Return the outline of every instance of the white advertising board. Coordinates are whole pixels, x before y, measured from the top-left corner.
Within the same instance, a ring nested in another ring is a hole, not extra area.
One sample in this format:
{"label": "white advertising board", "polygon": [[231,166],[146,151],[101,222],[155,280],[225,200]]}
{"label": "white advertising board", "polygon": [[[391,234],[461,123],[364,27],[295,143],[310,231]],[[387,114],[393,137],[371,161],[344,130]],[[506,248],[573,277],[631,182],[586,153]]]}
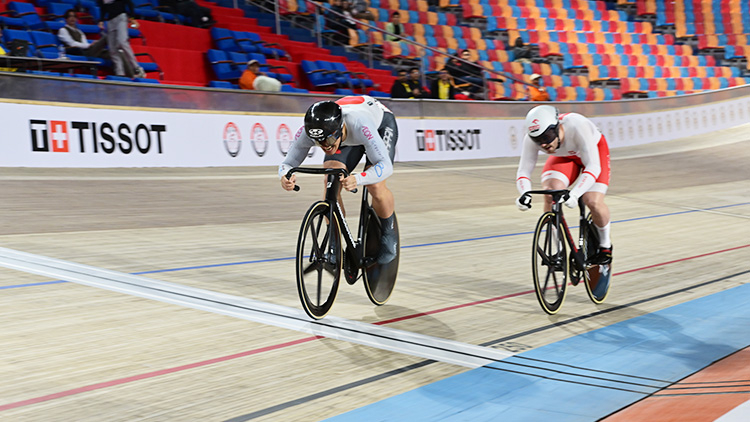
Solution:
{"label": "white advertising board", "polygon": [[[0,167],[204,167],[217,166],[277,166],[283,159],[296,132],[303,122],[300,115],[279,116],[163,111],[149,111],[23,104],[0,102]],[[403,119],[398,119],[399,133],[396,161],[434,161],[519,156],[523,137],[523,119],[445,119]],[[696,107],[644,114],[592,117],[613,148],[674,139],[720,130],[750,121],[750,98],[738,99]],[[322,151],[314,147],[306,164],[321,164],[323,157]],[[565,103],[560,103],[561,111],[567,112]]]}
{"label": "white advertising board", "polygon": [[[277,166],[283,159],[296,132],[303,122],[300,116],[265,116],[123,110],[0,103],[0,118],[2,130],[0,137],[0,166],[11,167],[196,167],[219,166]],[[310,164],[322,164],[323,151],[311,150]]]}

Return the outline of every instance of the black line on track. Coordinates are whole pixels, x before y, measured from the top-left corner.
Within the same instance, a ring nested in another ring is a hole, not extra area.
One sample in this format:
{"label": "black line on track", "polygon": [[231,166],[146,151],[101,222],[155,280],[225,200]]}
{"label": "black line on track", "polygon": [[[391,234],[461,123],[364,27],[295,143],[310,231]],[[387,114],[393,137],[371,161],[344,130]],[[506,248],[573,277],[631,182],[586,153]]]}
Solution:
{"label": "black line on track", "polygon": [[675,385],[697,385],[716,384],[720,384],[739,383],[746,382],[750,383],[750,380],[737,380],[733,381],[721,381],[703,382],[699,382],[679,383],[675,383]]}
{"label": "black line on track", "polygon": [[[679,380],[675,381],[670,385],[650,395],[637,400],[622,408],[616,410],[598,420],[600,421],[627,408],[631,407],[644,400],[650,397],[670,396],[670,394],[658,394],[662,391],[668,391],[672,385],[678,385],[701,384],[699,383],[681,383],[681,381],[715,364],[720,361],[728,358],[740,352],[750,346],[750,345],[741,348],[704,366],[685,376]],[[671,396],[702,395],[697,393],[684,393],[682,394],[674,394]],[[707,394],[722,394],[733,393],[731,392],[718,392],[714,393],[704,393]],[[728,383],[733,381],[724,381]],[[746,272],[741,272],[740,275]]]}
{"label": "black line on track", "polygon": [[691,396],[712,395],[735,394],[750,394],[750,389],[745,391],[727,391],[715,392],[693,393],[667,394],[654,394],[650,397],[663,397],[686,396]]}
{"label": "black line on track", "polygon": [[[713,383],[705,383],[711,385],[697,386],[687,387],[675,386],[679,384],[677,384],[667,387],[662,391],[686,390],[705,389],[724,389],[744,387],[750,387],[750,384],[728,385],[716,385]],[[678,385],[684,385],[683,383]]]}
{"label": "black line on track", "polygon": [[[283,403],[264,409],[230,419],[225,422],[236,422],[249,420],[263,416],[330,395],[344,391],[350,388],[357,387],[395,375],[408,372],[437,362],[432,360],[427,360],[418,364],[410,365],[387,372],[378,376],[371,377],[319,393]],[[481,344],[479,346],[487,346],[515,339],[588,318],[613,311],[623,309],[684,292],[695,288],[701,287],[750,273],[750,270],[744,271],[662,294],[642,299],[626,304],[580,316],[522,332]],[[672,384],[672,381],[654,379],[616,373],[610,373],[614,375],[637,378]],[[572,366],[578,369],[606,373],[610,372]],[[541,377],[551,380],[576,383],[572,381]],[[628,390],[624,390],[644,394],[648,397],[654,394]],[[599,387],[623,390],[616,387],[600,386]],[[539,360],[547,363],[561,365],[558,363]],[[509,358],[516,358],[529,359],[517,356],[513,356]],[[495,361],[499,363],[509,363],[505,361]],[[524,375],[535,375],[519,372]],[[499,369],[497,368],[483,367],[491,369]],[[548,370],[544,368],[536,368],[543,370]],[[609,380],[616,382],[618,380]]]}
{"label": "black line on track", "polygon": [[426,360],[421,362],[399,368],[377,375],[349,383],[310,395],[247,414],[229,419],[225,422],[242,422],[271,414],[284,409],[338,393],[397,375],[438,362],[433,360]]}

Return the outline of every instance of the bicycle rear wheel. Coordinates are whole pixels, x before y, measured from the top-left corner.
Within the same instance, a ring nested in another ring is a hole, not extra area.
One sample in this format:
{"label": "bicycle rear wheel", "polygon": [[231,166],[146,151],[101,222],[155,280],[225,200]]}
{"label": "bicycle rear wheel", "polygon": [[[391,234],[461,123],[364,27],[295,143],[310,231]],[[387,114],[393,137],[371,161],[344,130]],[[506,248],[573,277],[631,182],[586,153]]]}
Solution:
{"label": "bicycle rear wheel", "polygon": [[[380,220],[373,209],[369,208],[365,232],[363,237],[363,241],[365,246],[365,255],[366,267],[363,272],[363,282],[368,297],[372,303],[378,306],[385,304],[390,297],[394,288],[397,276],[400,256],[400,248],[397,249],[396,256],[391,262],[384,264],[380,264],[376,261],[381,247],[381,229]],[[398,235],[398,223],[394,212],[394,227]]]}
{"label": "bicycle rear wheel", "polygon": [[335,300],[338,290],[341,271],[342,253],[339,224],[336,217],[329,223],[328,219],[330,207],[328,203],[321,201],[313,204],[304,217],[299,235],[296,254],[296,274],[298,291],[303,308],[308,315],[314,319],[321,319],[329,312]]}
{"label": "bicycle rear wheel", "polygon": [[[584,274],[587,294],[592,302],[596,304],[600,304],[604,302],[609,292],[611,273],[611,264],[599,265],[591,265],[587,264]],[[593,223],[591,215],[589,214],[586,222],[587,226],[584,238],[584,256],[587,263],[595,256],[599,242],[598,232]]]}
{"label": "bicycle rear wheel", "polygon": [[543,310],[550,315],[557,313],[562,305],[566,294],[569,263],[566,246],[561,228],[557,227],[554,213],[549,212],[542,215],[538,222],[534,235],[532,255],[532,269],[536,296]]}

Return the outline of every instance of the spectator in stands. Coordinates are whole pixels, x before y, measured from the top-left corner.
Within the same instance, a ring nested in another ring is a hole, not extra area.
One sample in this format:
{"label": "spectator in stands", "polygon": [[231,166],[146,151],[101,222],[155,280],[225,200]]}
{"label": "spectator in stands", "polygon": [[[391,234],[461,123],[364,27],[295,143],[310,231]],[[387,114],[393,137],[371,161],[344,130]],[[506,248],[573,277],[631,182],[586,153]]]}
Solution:
{"label": "spectator in stands", "polygon": [[101,10],[101,18],[106,24],[107,43],[114,69],[115,74],[119,76],[138,77],[145,77],[145,73],[142,67],[138,63],[129,42],[128,26],[134,15],[134,6],[132,0],[96,0]]}
{"label": "spectator in stands", "polygon": [[528,99],[531,101],[549,101],[550,97],[545,88],[541,84],[542,79],[540,74],[533,73],[530,78],[531,84],[527,86],[528,90]]}
{"label": "spectator in stands", "polygon": [[431,88],[431,98],[438,99],[455,99],[457,92],[450,75],[445,68],[439,71],[438,76],[433,82]]}
{"label": "spectator in stands", "polygon": [[[394,11],[391,16],[391,21],[386,24],[385,30],[396,35],[405,36],[405,31],[404,26],[401,22],[400,12]],[[393,35],[385,34],[385,41],[399,41],[399,38]]]}
{"label": "spectator in stands", "polygon": [[[8,55],[6,46],[3,44],[2,27],[0,27],[0,56],[3,56]],[[8,71],[8,72],[12,71],[16,71],[16,69],[0,67],[0,71]],[[0,60],[1,63],[3,61],[1,60]]]}
{"label": "spectator in stands", "polygon": [[515,62],[527,63],[531,63],[532,59],[532,54],[530,48],[524,44],[522,38],[516,38],[513,50],[512,50]]}
{"label": "spectator in stands", "polygon": [[[461,61],[455,57],[451,57],[446,64],[445,68],[454,80],[456,86],[463,94],[468,96],[472,93],[476,94],[484,91],[484,80],[482,74],[482,67],[477,63],[472,64]],[[467,62],[471,62],[471,52],[466,49],[461,52],[461,58]]]}
{"label": "spectator in stands", "polygon": [[253,59],[248,62],[246,70],[243,73],[239,81],[239,85],[241,89],[249,90],[279,92],[281,88],[281,83],[277,80],[260,71],[260,65],[259,61]]}
{"label": "spectator in stands", "polygon": [[367,0],[351,0],[351,10],[353,15],[355,19],[366,20],[371,21],[375,19],[369,9],[369,5]]}
{"label": "spectator in stands", "polygon": [[105,59],[109,59],[108,51],[106,50],[107,38],[102,37],[92,43],[89,42],[86,36],[77,26],[78,20],[74,9],[68,9],[64,16],[66,25],[59,29],[57,36],[64,46],[66,54],[78,55],[92,57],[100,57]]}
{"label": "spectator in stands", "polygon": [[334,40],[343,45],[349,45],[350,39],[348,29],[356,29],[356,23],[349,21],[345,14],[345,10],[343,7],[341,0],[331,0],[330,2],[331,6],[329,10],[326,14],[326,25],[328,29],[336,31],[336,35],[334,36]]}
{"label": "spectator in stands", "polygon": [[399,70],[397,76],[396,80],[391,88],[391,98],[410,98],[412,99],[416,97],[412,91],[412,87],[408,78],[406,70]]}
{"label": "spectator in stands", "polygon": [[419,68],[414,67],[409,70],[408,79],[409,84],[411,88],[412,93],[415,98],[431,98],[430,90],[425,87],[421,85],[421,74]]}
{"label": "spectator in stands", "polygon": [[348,0],[342,0],[341,4],[342,6],[343,13],[346,18],[346,23],[348,28],[356,29],[358,22],[354,16],[356,12],[353,10],[351,2]]}
{"label": "spectator in stands", "polygon": [[198,5],[194,0],[159,0],[160,5],[168,8],[173,13],[188,17],[187,25],[203,28],[208,28],[216,22],[212,19],[211,9]]}

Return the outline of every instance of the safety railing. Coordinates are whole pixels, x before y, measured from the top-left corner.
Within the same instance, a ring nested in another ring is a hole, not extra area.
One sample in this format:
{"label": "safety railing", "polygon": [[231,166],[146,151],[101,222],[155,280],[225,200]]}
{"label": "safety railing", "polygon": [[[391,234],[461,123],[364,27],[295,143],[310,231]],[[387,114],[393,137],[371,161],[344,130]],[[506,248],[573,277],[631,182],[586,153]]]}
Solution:
{"label": "safety railing", "polygon": [[[305,4],[307,9],[307,13],[300,13],[296,10],[290,10],[279,1],[259,0],[243,0],[262,10],[275,16],[275,32],[281,35],[281,21],[289,21],[292,26],[310,31],[316,41],[317,47],[323,47],[327,45],[340,46],[359,55],[362,60],[368,63],[369,67],[373,68],[376,61],[392,64],[397,69],[420,68],[421,86],[427,86],[427,77],[438,69],[428,69],[430,53],[443,59],[444,64],[452,59],[477,70],[476,74],[482,74],[482,85],[468,81],[461,81],[470,86],[468,90],[477,92],[479,99],[490,100],[491,89],[489,84],[510,81],[505,87],[510,86],[511,92],[506,97],[518,99],[525,96],[528,83],[508,73],[489,68],[411,39],[407,37],[389,32],[363,20],[350,17],[329,8],[322,3],[307,0]],[[413,46],[418,55],[416,57],[404,56],[387,59],[382,48],[376,48],[372,41],[356,47],[338,41],[333,31],[325,28],[328,17],[343,21],[353,19],[358,27],[368,31],[370,41],[375,33],[379,33],[384,41],[388,37]]]}

